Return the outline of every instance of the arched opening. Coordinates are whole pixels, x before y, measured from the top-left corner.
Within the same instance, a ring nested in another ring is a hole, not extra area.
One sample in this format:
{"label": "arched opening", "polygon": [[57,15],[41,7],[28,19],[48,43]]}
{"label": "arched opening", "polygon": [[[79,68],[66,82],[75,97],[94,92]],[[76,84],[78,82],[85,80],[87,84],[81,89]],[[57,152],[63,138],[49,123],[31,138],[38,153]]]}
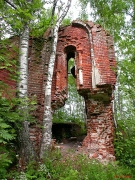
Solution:
{"label": "arched opening", "polygon": [[[69,47],[68,45],[65,49],[66,58],[68,66],[67,64],[67,71],[69,75],[71,73],[75,79],[76,77],[75,66],[76,62],[75,61],[77,52],[76,54],[76,47],[71,45]],[[70,63],[69,62],[71,58],[73,60],[74,58],[74,64],[73,65]],[[72,67],[69,66],[72,65]]]}
{"label": "arched opening", "polygon": [[[63,144],[65,140],[67,141],[72,139],[73,140],[74,138],[74,142],[71,143],[72,145],[76,143],[76,144],[82,142],[83,138],[86,136],[85,117],[86,119],[85,112],[85,103],[83,97],[78,94],[76,86],[76,78],[77,57],[76,47],[71,45],[69,46],[67,46],[64,51],[65,55],[65,59],[67,62],[67,67],[68,87],[68,98],[66,102],[65,103],[64,107],[60,108],[59,110],[55,111],[53,118],[53,128],[55,129],[52,129],[53,134],[53,138],[54,138],[59,142],[63,142]],[[79,137],[79,141],[78,139]]]}

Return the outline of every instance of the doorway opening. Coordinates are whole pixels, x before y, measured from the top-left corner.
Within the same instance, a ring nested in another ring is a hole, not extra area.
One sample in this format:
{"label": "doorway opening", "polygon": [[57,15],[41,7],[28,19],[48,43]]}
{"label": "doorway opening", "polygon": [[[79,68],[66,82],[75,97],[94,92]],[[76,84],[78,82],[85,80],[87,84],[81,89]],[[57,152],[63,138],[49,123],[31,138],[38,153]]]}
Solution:
{"label": "doorway opening", "polygon": [[[53,130],[52,128],[53,138],[54,138],[59,142],[69,141],[71,140],[73,144],[82,141],[86,135],[86,131],[85,120],[86,117],[85,112],[85,103],[83,97],[78,94],[76,86],[77,77],[76,72],[77,56],[76,47],[72,46],[69,46],[65,48],[65,59],[67,62],[67,73],[68,95],[68,99],[66,100],[65,105],[61,108],[55,111],[54,115],[53,116]],[[74,143],[73,142],[72,140],[74,140]]]}

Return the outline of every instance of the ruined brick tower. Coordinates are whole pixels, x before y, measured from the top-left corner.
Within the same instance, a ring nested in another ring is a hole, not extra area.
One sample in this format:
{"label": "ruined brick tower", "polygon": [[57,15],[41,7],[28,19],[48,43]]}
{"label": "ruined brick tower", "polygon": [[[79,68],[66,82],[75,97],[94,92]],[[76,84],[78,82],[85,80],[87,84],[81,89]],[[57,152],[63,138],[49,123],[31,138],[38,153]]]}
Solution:
{"label": "ruined brick tower", "polygon": [[104,159],[108,160],[110,159],[114,159],[113,136],[114,131],[114,127],[112,109],[112,94],[116,80],[115,70],[116,64],[114,52],[113,41],[112,37],[104,31],[100,25],[95,25],[91,22],[84,23],[79,21],[74,21],[71,26],[64,27],[59,30],[59,38],[57,48],[57,55],[55,65],[54,75],[53,79],[52,96],[52,105],[54,109],[64,104],[65,96],[67,92],[67,65],[68,61],[71,57],[75,59],[75,67],[73,67],[71,71],[76,79],[76,84],[78,93],[84,97],[86,109],[87,121],[87,135],[83,142],[83,146],[85,150],[88,154],[90,158]]}
{"label": "ruined brick tower", "polygon": [[[112,95],[114,88],[116,80],[115,70],[116,66],[113,41],[112,37],[99,25],[96,25],[91,22],[73,21],[71,25],[64,27],[59,28],[59,34],[56,57],[55,65],[54,70],[52,90],[52,109],[55,110],[63,106],[67,98],[68,72],[68,61],[70,58],[74,58],[75,65],[71,71],[76,81],[77,90],[80,95],[84,97],[86,110],[87,120],[87,135],[83,142],[83,148],[90,158],[96,158],[100,160],[104,159],[107,160],[115,160],[113,143],[114,129],[112,106],[112,102],[113,98]],[[34,95],[37,99],[37,108],[34,114],[38,120],[37,124],[42,125],[43,114],[44,106],[44,88],[46,80],[47,74],[48,63],[50,55],[51,43],[51,37],[49,33],[44,34],[44,38],[36,39],[31,38],[29,42],[29,68],[28,91],[29,97]],[[35,125],[31,125],[30,134],[31,132],[31,138],[38,152],[38,148],[40,144],[42,132],[39,126]]]}

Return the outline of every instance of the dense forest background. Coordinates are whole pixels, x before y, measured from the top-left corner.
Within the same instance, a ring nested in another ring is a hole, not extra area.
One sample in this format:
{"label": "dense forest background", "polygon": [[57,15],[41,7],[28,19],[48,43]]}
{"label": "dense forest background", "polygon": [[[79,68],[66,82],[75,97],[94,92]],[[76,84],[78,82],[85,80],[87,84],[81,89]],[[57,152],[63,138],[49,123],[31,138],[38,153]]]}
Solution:
{"label": "dense forest background", "polygon": [[[58,152],[48,154],[42,163],[37,164],[29,158],[34,156],[29,141],[27,145],[31,151],[26,153],[27,155],[28,165],[24,172],[18,172],[18,143],[17,139],[18,133],[24,133],[24,127],[28,127],[29,122],[34,121],[29,112],[33,109],[36,103],[35,101],[29,101],[27,94],[27,86],[23,91],[20,85],[27,81],[27,67],[22,66],[27,63],[28,40],[29,36],[37,37],[41,37],[47,29],[49,27],[53,29],[53,33],[52,35],[54,40],[52,46],[52,59],[55,59],[56,46],[58,29],[60,25],[68,25],[73,19],[76,10],[71,10],[73,9],[71,1],[64,2],[60,0],[49,1],[43,0],[11,0],[0,0],[0,18],[1,22],[0,29],[0,68],[1,70],[5,69],[11,73],[11,80],[18,80],[18,97],[14,98],[9,93],[7,84],[1,81],[0,82],[0,179],[64,179],[68,180],[81,179],[122,179],[126,178],[135,179],[135,93],[135,42],[135,0],[100,0],[96,1],[92,0],[80,0],[76,1],[79,13],[77,18],[83,20],[83,21],[92,19],[95,23],[99,23],[107,31],[113,36],[115,45],[115,50],[117,62],[117,82],[114,94],[114,116],[116,124],[115,133],[115,147],[116,163],[105,166],[95,161],[90,161],[83,157],[76,157],[72,158],[72,161],[68,158],[63,161],[60,157],[60,153]],[[83,99],[77,94],[76,89],[73,85],[73,79],[69,76],[69,100],[64,108],[56,112],[53,117],[53,121],[68,121],[80,123],[85,121],[84,104]],[[18,48],[14,48],[14,53],[23,52],[19,54],[19,65],[15,55],[14,60],[10,61],[11,55],[7,50],[9,43],[8,37],[17,36],[20,38],[20,44]],[[23,74],[26,75],[23,81],[20,80]],[[42,150],[44,150],[46,144],[43,143]],[[3,98],[3,92],[5,93],[7,98]],[[71,64],[74,62],[71,59]],[[10,170],[9,174],[6,173]],[[25,45],[26,49],[23,49]],[[22,145],[24,142],[22,139]],[[12,68],[14,65],[15,69]]]}

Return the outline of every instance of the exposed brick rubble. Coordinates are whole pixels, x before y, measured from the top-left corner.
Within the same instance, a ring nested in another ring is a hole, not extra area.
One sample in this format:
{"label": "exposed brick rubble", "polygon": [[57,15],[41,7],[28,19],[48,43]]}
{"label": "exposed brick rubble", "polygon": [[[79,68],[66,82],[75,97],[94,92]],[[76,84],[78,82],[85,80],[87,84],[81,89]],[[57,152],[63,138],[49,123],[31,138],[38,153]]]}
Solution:
{"label": "exposed brick rubble", "polygon": [[[114,160],[115,158],[114,154],[113,139],[114,127],[112,109],[112,94],[115,84],[116,80],[116,76],[115,71],[116,65],[113,42],[112,38],[102,27],[91,22],[73,21],[71,25],[64,27],[59,28],[59,37],[58,41],[56,58],[54,70],[52,90],[52,109],[55,110],[63,106],[67,98],[68,86],[67,88],[68,80],[68,72],[67,74],[68,66],[68,61],[71,57],[74,58],[75,67],[71,70],[76,80],[76,86],[79,94],[83,96],[85,100],[86,107],[87,121],[87,135],[84,140],[82,148],[83,148],[90,158],[96,158],[102,160]],[[44,105],[44,90],[47,74],[47,70],[49,61],[51,46],[51,38],[49,30],[44,34],[44,37],[39,39],[35,38],[36,39],[31,38],[29,42],[29,68],[28,91],[29,97],[35,96],[37,103],[37,109],[33,112],[34,116],[38,119],[37,125],[31,125],[30,134],[31,132],[31,138],[38,152],[40,145],[41,138],[42,134],[42,130],[40,127],[42,124]],[[0,71],[0,77],[2,81],[2,74]]]}

